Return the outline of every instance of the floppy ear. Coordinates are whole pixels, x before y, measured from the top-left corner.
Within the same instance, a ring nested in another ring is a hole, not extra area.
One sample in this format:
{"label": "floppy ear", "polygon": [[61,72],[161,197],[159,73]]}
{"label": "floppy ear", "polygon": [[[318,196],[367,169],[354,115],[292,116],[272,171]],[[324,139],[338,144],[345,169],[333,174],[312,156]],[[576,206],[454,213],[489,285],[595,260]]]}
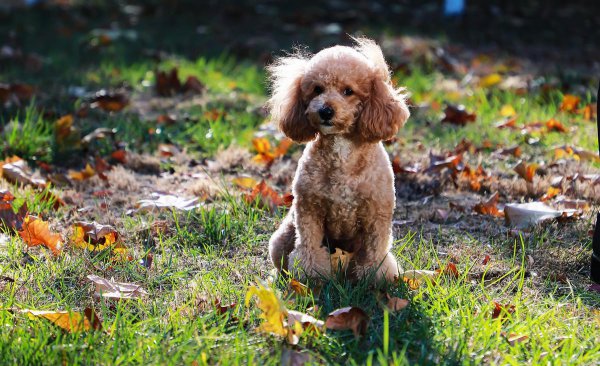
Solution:
{"label": "floppy ear", "polygon": [[371,142],[390,139],[398,132],[399,128],[403,126],[410,114],[405,101],[406,96],[403,93],[404,89],[400,88],[394,88],[391,83],[391,79],[389,70],[380,47],[374,41],[364,38],[359,39],[354,39],[357,43],[356,49],[361,53],[370,61],[373,73],[371,89],[368,99],[365,103],[358,122],[358,128],[360,136],[365,140]]}
{"label": "floppy ear", "polygon": [[404,125],[410,114],[405,102],[404,97],[399,90],[395,90],[392,86],[384,82],[379,77],[372,81],[372,87],[368,99],[364,105],[358,123],[359,134],[366,141],[373,142],[390,139],[395,136],[399,129]]}
{"label": "floppy ear", "polygon": [[268,102],[272,121],[277,123],[282,132],[291,139],[297,142],[305,142],[313,140],[318,130],[311,126],[305,112],[305,106],[302,99],[301,92],[301,82],[307,60],[300,56],[287,57],[280,58],[273,64],[268,67],[272,89],[272,95]]}

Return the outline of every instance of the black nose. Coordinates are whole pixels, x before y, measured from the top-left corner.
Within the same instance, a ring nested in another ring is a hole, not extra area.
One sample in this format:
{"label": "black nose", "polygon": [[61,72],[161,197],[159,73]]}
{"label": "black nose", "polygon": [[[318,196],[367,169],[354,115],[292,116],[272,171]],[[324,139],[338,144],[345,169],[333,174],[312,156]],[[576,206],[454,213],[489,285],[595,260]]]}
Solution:
{"label": "black nose", "polygon": [[324,106],[318,110],[319,116],[320,116],[322,120],[327,121],[332,119],[335,113],[333,109],[332,108],[328,106]]}

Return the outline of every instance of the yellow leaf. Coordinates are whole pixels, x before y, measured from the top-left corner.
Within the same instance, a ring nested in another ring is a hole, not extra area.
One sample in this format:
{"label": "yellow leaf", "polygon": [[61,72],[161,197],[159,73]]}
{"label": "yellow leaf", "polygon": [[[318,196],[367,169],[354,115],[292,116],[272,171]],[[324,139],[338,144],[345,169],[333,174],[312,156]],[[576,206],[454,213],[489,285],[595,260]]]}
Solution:
{"label": "yellow leaf", "polygon": [[88,162],[84,170],[78,172],[76,171],[69,171],[69,175],[73,180],[82,181],[91,177],[95,175],[95,171]]}
{"label": "yellow leaf", "polygon": [[255,138],[251,141],[255,149],[259,154],[270,153],[271,151],[271,146],[269,141],[265,138]]}
{"label": "yellow leaf", "polygon": [[500,111],[500,114],[504,117],[511,117],[516,115],[516,111],[515,110],[511,105],[507,104],[505,105],[503,105]]}
{"label": "yellow leaf", "polygon": [[502,81],[502,78],[500,74],[496,73],[493,73],[481,78],[479,83],[481,87],[492,87],[498,84]]}
{"label": "yellow leaf", "polygon": [[254,179],[250,177],[237,177],[232,180],[233,183],[239,187],[248,189],[252,189],[258,182]]}
{"label": "yellow leaf", "polygon": [[106,249],[118,241],[118,233],[111,225],[101,225],[95,222],[75,222],[73,234],[70,239],[76,247],[93,251],[98,251]]}
{"label": "yellow leaf", "polygon": [[335,271],[339,270],[343,272],[346,270],[348,265],[354,254],[354,253],[344,251],[338,248],[336,248],[335,252],[330,255],[331,268]]}
{"label": "yellow leaf", "polygon": [[79,312],[57,311],[22,310],[19,312],[26,314],[31,319],[44,318],[50,321],[54,324],[70,332],[74,332],[85,331],[93,329],[101,329],[101,325],[100,321],[95,313],[92,309],[87,308],[84,314]]}
{"label": "yellow leaf", "polygon": [[257,306],[263,313],[259,316],[264,320],[259,329],[262,331],[286,337],[288,330],[285,325],[284,321],[288,315],[288,311],[275,293],[274,290],[260,283],[256,286],[250,287],[246,295],[245,303],[247,307],[253,295],[257,297]]}

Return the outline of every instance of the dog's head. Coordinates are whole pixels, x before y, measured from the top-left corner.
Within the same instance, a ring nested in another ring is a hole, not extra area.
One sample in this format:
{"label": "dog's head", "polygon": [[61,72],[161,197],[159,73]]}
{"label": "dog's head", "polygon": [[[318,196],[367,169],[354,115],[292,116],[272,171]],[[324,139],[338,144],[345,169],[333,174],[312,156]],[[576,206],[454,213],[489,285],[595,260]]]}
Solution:
{"label": "dog's head", "polygon": [[305,142],[313,139],[318,134],[341,134],[368,142],[374,142],[392,138],[409,117],[409,113],[402,90],[392,86],[388,67],[379,46],[373,41],[366,39],[356,39],[356,47],[336,46],[322,50],[311,58],[300,55],[280,58],[269,68],[272,84],[272,96],[269,102],[272,119],[288,137],[298,142]]}

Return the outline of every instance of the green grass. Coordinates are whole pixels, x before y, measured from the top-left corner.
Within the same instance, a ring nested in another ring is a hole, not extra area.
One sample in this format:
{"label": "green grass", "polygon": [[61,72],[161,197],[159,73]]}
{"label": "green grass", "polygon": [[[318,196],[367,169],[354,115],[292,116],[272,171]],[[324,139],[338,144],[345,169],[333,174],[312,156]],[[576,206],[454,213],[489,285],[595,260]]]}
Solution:
{"label": "green grass", "polygon": [[[143,284],[149,295],[145,300],[117,301],[95,300],[90,296],[93,285],[82,278],[94,271],[91,266],[106,268],[107,262],[100,256],[91,256],[71,250],[71,254],[57,258],[33,254],[28,262],[24,263],[19,240],[11,240],[0,259],[9,265],[0,274],[7,275],[8,267],[17,284],[5,286],[1,296],[3,308],[74,309],[92,305],[103,314],[104,332],[64,333],[44,320],[30,320],[24,315],[0,311],[0,320],[4,330],[1,335],[0,354],[4,363],[32,364],[146,363],[156,364],[205,363],[236,364],[254,362],[277,364],[284,341],[255,332],[259,311],[252,306],[244,308],[243,301],[248,286],[266,273],[252,243],[257,218],[247,217],[254,209],[232,206],[227,219],[213,211],[200,211],[188,218],[200,223],[205,231],[195,232],[178,223],[172,240],[161,240],[156,250],[153,269],[148,270],[134,262],[115,264],[109,275]],[[513,242],[517,252],[507,260],[516,266],[490,283],[468,279],[467,269],[478,265],[474,263],[464,263],[458,268],[462,274],[458,279],[447,278],[424,284],[416,291],[409,291],[403,283],[384,287],[389,294],[410,299],[409,307],[398,313],[384,314],[376,289],[371,289],[367,280],[353,285],[333,280],[325,283],[318,296],[305,298],[285,296],[288,308],[303,311],[318,303],[320,318],[340,306],[359,306],[371,316],[371,324],[365,337],[357,339],[349,332],[330,331],[320,336],[305,335],[300,339],[299,349],[308,349],[314,360],[329,363],[381,364],[389,361],[395,364],[523,364],[565,363],[587,365],[599,362],[600,346],[597,342],[597,323],[588,304],[600,304],[600,296],[591,297],[584,301],[575,293],[563,295],[550,291],[542,296],[532,296],[527,293],[532,280],[526,277],[526,247],[518,239]],[[405,268],[432,268],[445,265],[431,242],[416,239],[416,233],[410,232],[395,246]],[[220,227],[233,236],[243,234],[235,242],[236,250],[204,250],[224,240],[219,233]],[[516,310],[500,319],[492,319],[493,301],[512,304]],[[238,305],[226,315],[220,315],[211,304],[218,298],[224,305],[235,301]],[[529,337],[526,341],[510,345],[501,332]],[[288,293],[286,280],[276,282],[276,291]],[[228,220],[245,228],[248,236],[238,229],[229,227]],[[179,246],[185,234],[189,245]],[[49,348],[54,352],[40,352]],[[254,242],[262,242],[260,236]]]}

